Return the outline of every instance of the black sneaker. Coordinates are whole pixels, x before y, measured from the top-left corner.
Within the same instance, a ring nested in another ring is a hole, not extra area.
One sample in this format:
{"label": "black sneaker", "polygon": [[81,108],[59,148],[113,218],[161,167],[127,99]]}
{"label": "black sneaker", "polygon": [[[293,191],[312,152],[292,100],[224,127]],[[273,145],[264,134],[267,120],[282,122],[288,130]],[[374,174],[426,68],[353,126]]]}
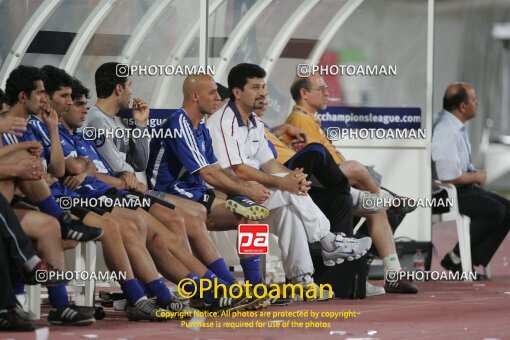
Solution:
{"label": "black sneaker", "polygon": [[0,331],[23,332],[30,332],[36,329],[35,325],[31,322],[21,317],[13,308],[2,310],[0,312]]}
{"label": "black sneaker", "polygon": [[93,324],[96,320],[90,313],[86,313],[81,310],[80,311],[80,307],[73,305],[70,305],[56,309],[52,309],[49,313],[48,318],[48,322],[53,325],[76,326],[85,326]]}
{"label": "black sneaker", "polygon": [[133,306],[126,304],[126,314],[130,322],[131,321],[165,321],[166,319],[160,316],[165,314],[168,310],[158,307],[154,299],[145,299],[139,301]]}
{"label": "black sneaker", "polygon": [[454,272],[462,272],[462,267],[461,263],[457,264],[454,263],[449,254],[448,252],[444,257],[441,262],[441,266],[447,270]]}
{"label": "black sneaker", "polygon": [[[463,270],[462,269],[462,265],[461,263],[457,264],[454,263],[449,254],[448,252],[444,257],[441,262],[441,266],[447,270],[452,271],[450,272],[462,274]],[[474,280],[477,281],[484,280],[488,280],[488,278],[484,275],[477,272],[476,271],[474,267],[472,267],[472,272],[474,272],[475,276]]]}
{"label": "black sneaker", "polygon": [[24,280],[25,284],[32,285],[40,284],[48,286],[58,285],[59,284],[66,283],[70,280],[66,280],[63,272],[57,269],[50,264],[45,261],[46,260],[41,260],[34,268],[33,270],[28,273],[24,276]]}
{"label": "black sneaker", "polygon": [[406,279],[399,279],[401,280],[393,281],[386,281],[385,279],[385,283],[384,288],[386,293],[407,294],[417,294],[419,290],[416,286],[412,284],[412,282]]}
{"label": "black sneaker", "polygon": [[99,228],[88,226],[77,220],[73,220],[70,214],[64,213],[59,219],[61,227],[62,239],[74,240],[81,242],[93,241],[98,239],[103,236],[104,231]]}
{"label": "black sneaker", "polygon": [[105,312],[103,308],[99,306],[81,306],[73,305],[73,307],[75,307],[77,311],[84,314],[89,315],[93,317],[97,320],[103,320],[106,316]]}
{"label": "black sneaker", "polygon": [[226,208],[232,212],[236,213],[252,221],[256,221],[264,219],[269,216],[269,210],[263,206],[258,204],[246,196],[235,196],[227,199],[225,203]]}

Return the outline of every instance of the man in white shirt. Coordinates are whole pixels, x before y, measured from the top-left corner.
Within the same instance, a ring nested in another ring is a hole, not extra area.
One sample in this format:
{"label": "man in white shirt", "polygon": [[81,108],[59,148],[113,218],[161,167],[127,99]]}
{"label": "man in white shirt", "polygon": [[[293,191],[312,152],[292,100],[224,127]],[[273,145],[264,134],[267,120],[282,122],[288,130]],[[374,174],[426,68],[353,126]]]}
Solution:
{"label": "man in white shirt", "polygon": [[[473,87],[466,83],[455,83],[448,86],[443,99],[443,110],[433,131],[432,144],[432,157],[438,179],[444,182],[455,184],[457,191],[458,205],[460,213],[469,216],[471,220],[470,228],[471,232],[471,255],[473,265],[487,266],[492,257],[509,232],[510,226],[510,201],[491,192],[485,191],[480,187],[486,182],[486,172],[482,170],[477,170],[471,161],[471,147],[468,136],[466,122],[476,116],[478,102]],[[453,250],[446,255],[441,262],[442,267],[455,272],[461,271],[461,262],[458,242]]]}
{"label": "man in white shirt", "polygon": [[214,152],[222,167],[227,169],[242,179],[257,181],[272,191],[271,196],[263,205],[270,210],[270,216],[261,222],[269,224],[271,232],[278,236],[285,275],[294,282],[308,284],[313,282],[311,275],[314,271],[312,260],[308,248],[308,242],[321,242],[324,265],[332,266],[345,260],[352,260],[365,254],[371,245],[371,238],[365,238],[358,240],[330,233],[330,224],[328,220],[307,194],[311,186],[301,168],[291,171],[274,159],[265,137],[264,124],[252,111],[263,107],[266,93],[264,78],[266,72],[256,64],[239,64],[230,71],[228,78],[228,84],[232,94],[231,101],[226,107],[212,115],[207,122],[213,143]]}

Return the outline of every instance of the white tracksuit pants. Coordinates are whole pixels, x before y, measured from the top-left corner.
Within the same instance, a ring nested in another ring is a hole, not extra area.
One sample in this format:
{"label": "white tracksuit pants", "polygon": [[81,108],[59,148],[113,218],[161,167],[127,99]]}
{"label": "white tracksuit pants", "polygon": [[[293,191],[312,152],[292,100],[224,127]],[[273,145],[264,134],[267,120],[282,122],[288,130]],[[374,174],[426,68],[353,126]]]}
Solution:
{"label": "white tracksuit pants", "polygon": [[[301,196],[277,189],[271,188],[272,195],[263,205],[271,212],[268,218],[259,222],[269,224],[270,232],[278,236],[278,242],[281,250],[283,266],[287,278],[291,279],[295,277],[307,274],[312,274],[314,270],[308,244],[316,242],[329,233],[330,227],[329,221],[319,208],[315,205],[310,196]],[[283,178],[286,174],[274,174]]]}

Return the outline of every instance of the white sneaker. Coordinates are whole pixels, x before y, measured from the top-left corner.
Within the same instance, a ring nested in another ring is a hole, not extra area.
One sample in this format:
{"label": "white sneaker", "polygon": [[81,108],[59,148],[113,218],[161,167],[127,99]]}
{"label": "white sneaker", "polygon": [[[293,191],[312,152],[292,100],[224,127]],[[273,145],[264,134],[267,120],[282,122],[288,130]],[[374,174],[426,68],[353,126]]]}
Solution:
{"label": "white sneaker", "polygon": [[342,233],[335,236],[335,244],[337,248],[330,252],[322,248],[322,253],[323,261],[325,266],[333,266],[342,263],[344,260],[351,261],[355,259],[359,259],[361,256],[365,255],[372,245],[372,241],[370,237],[365,237],[358,239],[344,236],[346,235]]}
{"label": "white sneaker", "polygon": [[[293,281],[292,284],[299,284],[303,286],[303,296],[300,296],[300,291],[297,287],[295,290],[295,294],[292,293],[292,291],[287,291],[287,298],[293,298],[297,301],[326,301],[335,297],[334,292],[327,289],[323,289],[318,285],[314,281],[312,277],[308,273],[307,275],[302,276],[300,280]],[[314,298],[310,297],[314,294]]]}
{"label": "white sneaker", "polygon": [[369,297],[381,295],[383,295],[386,293],[384,287],[376,286],[375,286],[371,284],[367,281],[366,284],[366,296]]}
{"label": "white sneaker", "polygon": [[127,303],[127,299],[122,299],[120,300],[115,300],[113,303],[113,309],[116,311],[124,311],[126,307]]}
{"label": "white sneaker", "polygon": [[386,210],[391,207],[392,199],[393,201],[394,196],[384,190],[380,190],[380,194],[375,194],[365,191],[359,190],[359,195],[357,203],[353,207],[353,213],[364,214],[371,214]]}

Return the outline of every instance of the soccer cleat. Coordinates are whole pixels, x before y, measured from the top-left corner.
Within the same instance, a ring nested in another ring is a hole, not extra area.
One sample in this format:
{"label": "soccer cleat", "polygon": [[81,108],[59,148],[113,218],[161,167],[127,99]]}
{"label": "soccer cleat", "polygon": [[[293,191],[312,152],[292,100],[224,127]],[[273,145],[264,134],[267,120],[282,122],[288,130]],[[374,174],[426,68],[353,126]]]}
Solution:
{"label": "soccer cleat", "polygon": [[233,289],[233,295],[236,296],[240,295],[240,298],[226,297],[220,297],[216,299],[211,303],[206,303],[205,301],[196,299],[191,299],[190,303],[190,307],[201,310],[206,310],[212,312],[241,310],[248,309],[259,302],[260,299],[247,298],[245,294],[239,295],[239,289]]}
{"label": "soccer cleat", "polygon": [[419,291],[417,287],[412,284],[412,282],[406,279],[399,279],[401,280],[391,281],[386,281],[385,279],[385,284],[384,288],[386,292],[387,293],[408,294],[415,294]]}
{"label": "soccer cleat", "polygon": [[31,322],[22,317],[13,307],[8,309],[0,310],[0,331],[21,332],[30,332],[36,329],[35,325]]}
{"label": "soccer cleat", "polygon": [[95,318],[89,313],[84,312],[77,306],[73,305],[69,305],[60,308],[51,310],[48,316],[48,322],[53,325],[76,326],[85,326],[93,324],[95,322]]}
{"label": "soccer cleat", "polygon": [[73,305],[76,309],[79,312],[88,315],[92,316],[97,320],[103,320],[106,316],[105,312],[103,308],[98,306],[79,306]]}
{"label": "soccer cleat", "polygon": [[70,214],[64,213],[59,219],[61,227],[62,239],[74,240],[80,242],[94,241],[102,237],[104,231],[99,228],[88,226],[77,220],[73,220]]}
{"label": "soccer cleat", "polygon": [[159,317],[157,316],[162,314],[169,311],[159,307],[156,303],[155,299],[144,299],[139,301],[133,306],[126,304],[125,310],[129,321],[165,321],[165,318]]}
{"label": "soccer cleat", "polygon": [[[267,297],[265,298],[258,298],[255,296],[255,292],[252,292],[250,300],[253,303],[248,307],[245,309],[250,310],[257,310],[265,308],[271,305],[271,299]],[[264,295],[264,291],[263,287],[256,285],[257,293],[258,296],[262,296]],[[258,283],[261,284],[265,284],[262,282]],[[266,289],[266,292],[270,290]]]}
{"label": "soccer cleat", "polygon": [[192,318],[196,313],[196,309],[190,307],[190,306],[180,302],[175,299],[173,299],[167,304],[163,306],[159,305],[163,308],[173,313],[175,313],[175,317],[172,318],[174,319],[179,319],[179,320]]}
{"label": "soccer cleat", "polygon": [[271,298],[270,300],[270,304],[273,306],[283,306],[291,304],[293,301],[292,299],[288,298],[281,297],[279,298]]}
{"label": "soccer cleat", "polygon": [[322,248],[322,254],[324,265],[329,266],[333,266],[341,263],[345,260],[350,261],[357,259],[366,254],[372,245],[372,241],[370,237],[364,237],[360,239],[346,237],[345,234],[341,233],[336,236],[335,240],[335,244],[337,248],[330,252]]}
{"label": "soccer cleat", "polygon": [[50,286],[66,283],[69,281],[64,278],[64,273],[51,265],[44,260],[40,260],[37,264],[32,271],[24,275],[24,280],[25,284],[32,285],[40,284]]}
{"label": "soccer cleat", "polygon": [[286,292],[286,296],[297,301],[327,301],[335,297],[334,292],[322,288],[314,282],[313,278],[308,274],[302,276],[299,280],[291,282],[294,284],[300,284],[303,288],[302,293],[302,297],[300,294],[301,290],[294,288],[294,293],[291,289]]}
{"label": "soccer cleat", "polygon": [[264,219],[269,216],[269,210],[263,206],[258,204],[249,198],[245,196],[235,196],[228,199],[225,203],[226,208],[232,212],[240,215],[252,221],[256,221]]}
{"label": "soccer cleat", "polygon": [[[284,297],[272,298],[269,297],[265,299],[259,299],[259,302],[246,309],[251,310],[255,310],[262,309],[268,307],[272,305],[278,306],[282,306],[287,305],[293,302],[293,300],[289,298]],[[258,291],[258,296],[262,296],[264,293],[264,291],[262,287],[257,287]],[[268,292],[270,291],[270,287],[268,286],[266,290]],[[262,280],[259,284],[265,284]],[[253,296],[254,300],[257,297]]]}
{"label": "soccer cleat", "polygon": [[353,214],[371,214],[383,211],[389,208],[391,203],[394,197],[385,191],[381,190],[379,194],[375,194],[365,191],[359,190],[359,195],[358,199],[356,203],[353,207]]}

